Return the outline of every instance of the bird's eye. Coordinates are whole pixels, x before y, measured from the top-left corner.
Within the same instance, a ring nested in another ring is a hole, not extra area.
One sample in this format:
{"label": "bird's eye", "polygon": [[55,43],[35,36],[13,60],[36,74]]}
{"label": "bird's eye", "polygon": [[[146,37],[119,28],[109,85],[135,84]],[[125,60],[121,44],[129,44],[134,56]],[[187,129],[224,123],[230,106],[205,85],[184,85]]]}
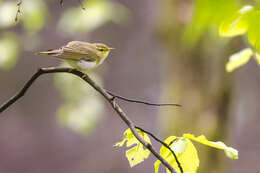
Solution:
{"label": "bird's eye", "polygon": [[97,50],[101,51],[103,51],[101,52],[106,51],[106,49],[102,47],[98,47]]}

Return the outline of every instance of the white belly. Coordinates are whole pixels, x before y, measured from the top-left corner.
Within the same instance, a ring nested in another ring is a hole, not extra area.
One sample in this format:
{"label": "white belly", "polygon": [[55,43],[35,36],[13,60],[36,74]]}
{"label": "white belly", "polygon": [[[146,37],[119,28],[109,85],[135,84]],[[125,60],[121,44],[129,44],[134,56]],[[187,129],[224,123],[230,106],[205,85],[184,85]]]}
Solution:
{"label": "white belly", "polygon": [[82,69],[90,69],[95,67],[96,66],[96,62],[91,62],[83,60],[81,60],[77,62],[77,65]]}

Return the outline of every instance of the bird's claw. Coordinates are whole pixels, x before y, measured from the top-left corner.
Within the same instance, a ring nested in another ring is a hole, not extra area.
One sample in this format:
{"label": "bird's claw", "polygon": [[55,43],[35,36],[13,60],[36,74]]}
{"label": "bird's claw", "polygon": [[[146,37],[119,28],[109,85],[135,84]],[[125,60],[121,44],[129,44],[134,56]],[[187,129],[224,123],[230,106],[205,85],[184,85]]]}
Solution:
{"label": "bird's claw", "polygon": [[74,69],[72,68],[67,71],[70,73],[76,69]]}
{"label": "bird's claw", "polygon": [[87,74],[83,74],[81,78],[85,80],[87,77],[88,79],[88,75]]}

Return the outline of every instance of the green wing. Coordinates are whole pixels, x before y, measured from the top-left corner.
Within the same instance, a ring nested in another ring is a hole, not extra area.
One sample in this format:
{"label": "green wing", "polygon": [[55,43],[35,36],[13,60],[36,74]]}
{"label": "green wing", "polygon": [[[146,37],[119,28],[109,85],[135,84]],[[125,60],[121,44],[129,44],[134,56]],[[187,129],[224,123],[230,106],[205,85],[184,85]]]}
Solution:
{"label": "green wing", "polygon": [[68,51],[77,52],[83,54],[90,54],[95,52],[95,46],[93,46],[93,44],[87,42],[77,41],[72,41],[70,42],[64,47],[68,49]]}
{"label": "green wing", "polygon": [[66,46],[64,46],[61,48],[62,52],[58,55],[55,57],[65,60],[69,60],[78,61],[82,59],[86,61],[95,62],[98,57],[95,52],[95,47],[90,43],[78,41],[71,41],[73,42],[69,42]]}
{"label": "green wing", "polygon": [[89,55],[89,53],[88,52],[77,48],[73,48],[65,46],[63,47],[63,51],[74,55],[74,54],[77,55],[77,54],[82,55]]}

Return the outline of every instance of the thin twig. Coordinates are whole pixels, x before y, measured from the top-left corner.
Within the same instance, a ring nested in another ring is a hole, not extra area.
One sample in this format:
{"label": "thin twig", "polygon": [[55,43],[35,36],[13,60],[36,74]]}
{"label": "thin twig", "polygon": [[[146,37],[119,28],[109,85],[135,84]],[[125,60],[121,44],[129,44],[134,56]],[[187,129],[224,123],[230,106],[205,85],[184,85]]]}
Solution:
{"label": "thin twig", "polygon": [[140,127],[135,126],[135,128],[140,130],[149,135],[158,142],[160,143],[168,149],[170,150],[174,157],[177,164],[179,168],[181,173],[183,173],[183,169],[175,153],[170,147],[170,145],[175,141],[173,141],[168,145],[164,142],[158,138],[150,132],[145,130]]}
{"label": "thin twig", "polygon": [[79,3],[82,10],[86,10],[86,9],[83,4],[81,0],[78,0]]}
{"label": "thin twig", "polygon": [[17,5],[17,10],[15,20],[16,23],[18,21],[18,17],[21,12],[21,8],[22,0],[18,0]]}
{"label": "thin twig", "polygon": [[134,103],[138,103],[147,105],[156,106],[176,106],[181,107],[181,105],[179,104],[163,104],[151,103],[143,101],[138,100],[128,99],[128,98],[117,95],[109,91],[105,91],[115,98],[117,98],[121,100]]}
{"label": "thin twig", "polygon": [[59,4],[61,5],[59,6],[63,6],[64,0],[60,0]]}
{"label": "thin twig", "polygon": [[110,104],[115,111],[131,130],[134,135],[138,140],[141,143],[159,160],[160,160],[163,165],[168,169],[169,169],[171,173],[176,173],[176,172],[173,168],[160,154],[156,152],[152,145],[144,140],[138,133],[135,128],[135,124],[132,122],[115,101],[114,97],[112,96],[108,93],[102,88],[98,85],[90,78],[85,74],[75,69],[69,68],[51,67],[49,68],[42,68],[37,71],[27,82],[21,90],[7,101],[7,102],[0,106],[0,113],[1,113],[23,96],[36,79],[40,76],[44,74],[53,73],[70,73],[79,77],[89,84],[92,87],[104,97]]}

